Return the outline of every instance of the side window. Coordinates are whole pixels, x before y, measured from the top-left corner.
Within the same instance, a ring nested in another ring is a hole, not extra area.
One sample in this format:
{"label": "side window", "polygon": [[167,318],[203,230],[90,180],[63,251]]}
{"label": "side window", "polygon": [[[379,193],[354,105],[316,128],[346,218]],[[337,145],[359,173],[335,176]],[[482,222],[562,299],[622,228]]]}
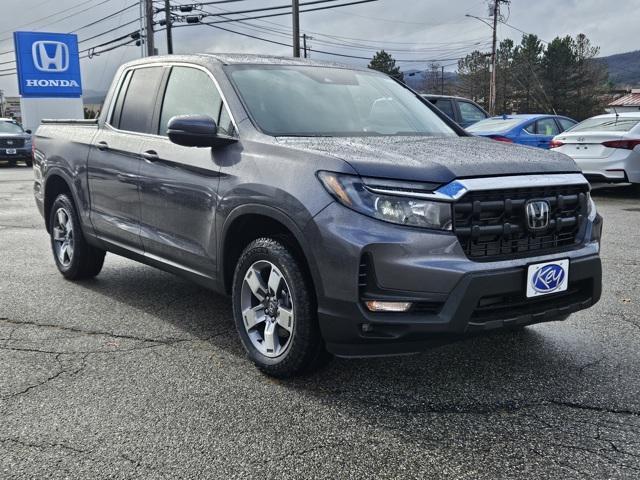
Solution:
{"label": "side window", "polygon": [[160,135],[166,135],[167,125],[170,119],[177,115],[197,114],[210,116],[219,123],[222,104],[222,100],[214,83],[206,73],[198,69],[186,67],[173,67],[166,88],[161,112],[159,129]]}
{"label": "side window", "polygon": [[565,118],[558,118],[558,120],[561,126],[562,131],[565,131],[571,128],[577,123],[573,121]]}
{"label": "side window", "polygon": [[486,118],[486,116],[483,111],[473,104],[465,101],[460,101],[459,106],[462,122],[471,122],[475,123]]}
{"label": "side window", "polygon": [[151,127],[152,119],[156,102],[156,92],[158,91],[163,73],[163,67],[146,67],[133,70],[126,93],[122,107],[118,128],[127,131],[145,133],[154,133]]}
{"label": "side window", "polygon": [[455,120],[455,117],[451,100],[447,99],[437,99],[432,103],[439,109],[443,112],[450,118],[454,120]]}
{"label": "side window", "polygon": [[530,124],[526,126],[524,130],[530,134],[535,135],[536,133],[536,128],[537,122],[531,122]]}
{"label": "side window", "polygon": [[553,118],[544,118],[536,122],[536,134],[540,135],[549,136],[554,136],[560,133],[556,123]]}
{"label": "side window", "polygon": [[119,125],[121,116],[122,108],[131,76],[132,72],[128,71],[125,75],[125,78],[121,84],[120,89],[117,93],[117,96],[112,115],[108,123],[114,127],[119,129]]}

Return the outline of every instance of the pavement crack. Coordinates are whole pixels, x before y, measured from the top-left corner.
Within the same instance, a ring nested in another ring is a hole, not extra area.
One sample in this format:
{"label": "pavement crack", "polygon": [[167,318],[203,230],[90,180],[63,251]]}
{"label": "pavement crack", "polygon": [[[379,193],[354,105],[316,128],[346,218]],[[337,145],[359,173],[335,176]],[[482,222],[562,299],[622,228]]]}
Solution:
{"label": "pavement crack", "polygon": [[551,404],[575,409],[593,411],[616,414],[623,414],[627,415],[640,416],[640,411],[633,410],[629,409],[620,409],[590,405],[575,402],[552,400],[550,402]]}
{"label": "pavement crack", "polygon": [[85,335],[96,336],[105,336],[113,338],[132,340],[142,342],[165,344],[171,344],[189,340],[191,339],[172,338],[156,339],[124,334],[117,334],[112,332],[96,330],[88,330],[76,327],[65,326],[61,325],[41,323],[29,321],[23,321],[10,319],[6,317],[0,317],[0,321],[8,324],[39,327],[71,332],[78,333]]}
{"label": "pavement crack", "polygon": [[83,371],[86,367],[86,361],[87,355],[83,356],[80,362],[80,365],[72,368],[63,366],[60,357],[64,354],[56,354],[55,360],[60,367],[58,371],[48,376],[43,380],[28,386],[19,391],[0,397],[3,400],[8,400],[22,396],[37,388],[44,386],[55,380],[64,374],[68,374],[70,377],[74,377]]}

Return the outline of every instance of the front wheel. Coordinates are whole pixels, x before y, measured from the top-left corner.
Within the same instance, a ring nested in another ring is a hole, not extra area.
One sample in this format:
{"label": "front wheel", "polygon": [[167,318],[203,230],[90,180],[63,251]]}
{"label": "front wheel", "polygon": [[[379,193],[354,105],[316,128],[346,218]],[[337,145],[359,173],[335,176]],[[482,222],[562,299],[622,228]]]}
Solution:
{"label": "front wheel", "polygon": [[258,368],[269,375],[282,378],[289,377],[314,369],[328,358],[320,333],[311,283],[300,262],[285,243],[271,238],[261,238],[254,241],[243,251],[235,270],[232,295],[234,318],[241,341],[248,355]]}
{"label": "front wheel", "polygon": [[84,238],[80,225],[79,218],[72,200],[67,194],[62,194],[57,197],[52,206],[49,219],[51,244],[55,262],[58,269],[63,276],[70,280],[77,280],[96,276],[101,270],[104,262],[105,252],[88,244]]}

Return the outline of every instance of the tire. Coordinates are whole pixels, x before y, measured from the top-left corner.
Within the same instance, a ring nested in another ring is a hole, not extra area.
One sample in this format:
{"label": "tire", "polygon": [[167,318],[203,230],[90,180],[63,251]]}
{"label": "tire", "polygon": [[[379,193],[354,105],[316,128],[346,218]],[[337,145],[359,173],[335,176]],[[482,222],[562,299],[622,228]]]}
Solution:
{"label": "tire", "polygon": [[31,168],[33,165],[33,161],[30,159],[25,159],[25,166],[29,168]]}
{"label": "tire", "polygon": [[8,163],[9,167],[16,167],[17,163],[16,160],[9,160]]}
{"label": "tire", "polygon": [[232,297],[234,318],[241,341],[249,357],[261,371],[273,377],[286,378],[315,370],[330,358],[325,349],[319,327],[312,285],[302,263],[283,240],[271,238],[259,238],[248,245],[241,255],[235,269],[232,290]]}
{"label": "tire", "polygon": [[60,194],[53,203],[49,220],[51,245],[55,263],[59,271],[66,279],[77,280],[95,277],[102,269],[106,252],[88,244],[84,238],[76,209],[73,202],[67,194]]}

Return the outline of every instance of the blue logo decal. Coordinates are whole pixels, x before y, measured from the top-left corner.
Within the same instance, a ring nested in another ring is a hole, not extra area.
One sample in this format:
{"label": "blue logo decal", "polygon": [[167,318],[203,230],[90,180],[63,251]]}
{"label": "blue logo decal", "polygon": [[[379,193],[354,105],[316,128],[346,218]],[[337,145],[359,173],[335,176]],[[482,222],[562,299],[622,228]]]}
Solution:
{"label": "blue logo decal", "polygon": [[437,192],[438,192],[449,197],[454,198],[460,191],[465,189],[464,185],[456,181],[454,181],[438,189]]}
{"label": "blue logo decal", "polygon": [[559,264],[549,264],[539,269],[534,275],[532,279],[532,285],[535,290],[541,293],[548,293],[553,291],[560,287],[565,277],[565,271]]}
{"label": "blue logo decal", "polygon": [[81,97],[82,91],[81,76],[77,36],[72,34],[47,33],[39,32],[14,32],[14,39],[18,76],[19,92],[24,97]]}

